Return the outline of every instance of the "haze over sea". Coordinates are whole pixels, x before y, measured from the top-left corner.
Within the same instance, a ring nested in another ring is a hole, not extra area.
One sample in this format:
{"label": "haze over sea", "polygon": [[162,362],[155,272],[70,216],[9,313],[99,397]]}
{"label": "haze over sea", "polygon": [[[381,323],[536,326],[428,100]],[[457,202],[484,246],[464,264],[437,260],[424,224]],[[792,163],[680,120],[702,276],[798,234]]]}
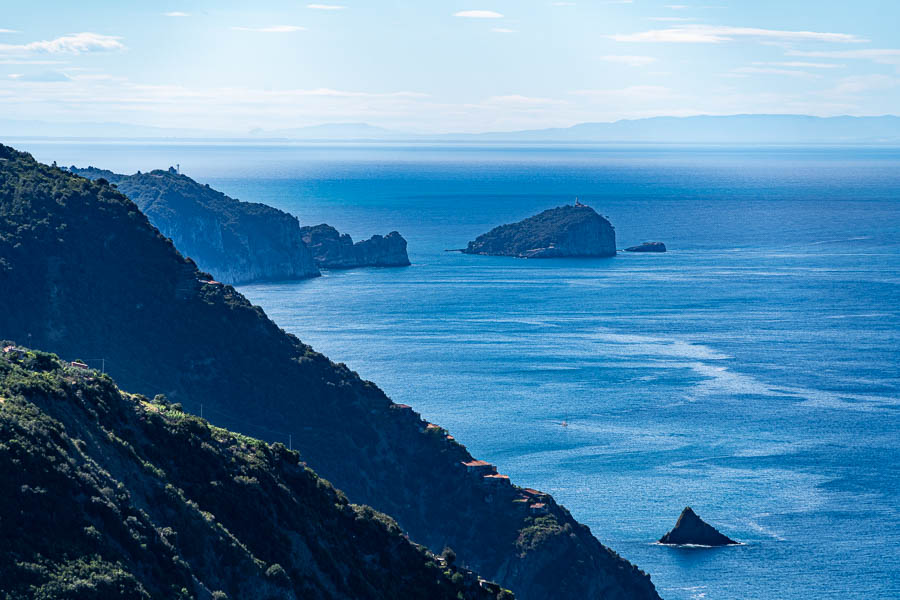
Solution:
{"label": "haze over sea", "polygon": [[[650,573],[664,599],[884,599],[900,597],[900,166],[900,149],[881,148],[592,147],[584,146],[279,145],[28,142],[14,144],[43,160],[130,172],[181,164],[183,173],[239,199],[264,202],[296,214],[304,225],[327,222],[357,239],[397,229],[409,240],[410,268],[331,272],[315,280],[245,286],[240,289],[284,328],[382,387],[397,402],[410,404],[427,419],[445,427],[475,455],[495,463],[517,483],[551,492],[605,543]],[[613,259],[532,261],[447,253],[495,226],[577,198],[611,218],[620,248],[649,240],[665,241],[671,251],[663,255],[621,254]],[[716,549],[675,549],[654,545],[687,504],[744,546]]]}

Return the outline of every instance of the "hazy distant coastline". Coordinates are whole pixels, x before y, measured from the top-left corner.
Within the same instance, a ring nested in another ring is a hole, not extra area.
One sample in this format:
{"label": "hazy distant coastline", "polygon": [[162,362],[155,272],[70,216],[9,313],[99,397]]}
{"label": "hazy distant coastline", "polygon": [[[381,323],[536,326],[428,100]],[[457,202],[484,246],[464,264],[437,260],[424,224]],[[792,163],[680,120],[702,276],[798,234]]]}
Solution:
{"label": "hazy distant coastline", "polygon": [[722,116],[658,117],[597,123],[579,123],[570,127],[483,133],[413,133],[373,126],[365,123],[335,123],[288,129],[240,131],[221,131],[163,128],[114,123],[62,123],[0,119],[0,138],[9,139],[35,138],[58,139],[106,139],[244,142],[368,142],[501,143],[596,143],[619,144],[637,143],[678,144],[762,144],[785,145],[845,144],[900,145],[900,116],[891,115],[858,117],[851,116],[821,117],[798,115],[743,114]]}

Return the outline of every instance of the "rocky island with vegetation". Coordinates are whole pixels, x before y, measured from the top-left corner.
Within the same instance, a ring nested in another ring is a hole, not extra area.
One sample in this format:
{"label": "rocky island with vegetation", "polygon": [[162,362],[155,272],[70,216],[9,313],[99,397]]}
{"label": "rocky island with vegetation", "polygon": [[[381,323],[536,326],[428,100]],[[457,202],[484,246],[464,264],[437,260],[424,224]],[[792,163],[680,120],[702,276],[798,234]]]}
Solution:
{"label": "rocky island with vegetation", "polygon": [[550,209],[516,223],[499,226],[469,242],[463,253],[528,258],[597,257],[616,256],[615,230],[608,220],[600,215],[591,207],[578,203]]}
{"label": "rocky island with vegetation", "polygon": [[375,235],[369,239],[354,243],[350,235],[340,233],[335,228],[325,224],[301,228],[302,239],[310,250],[318,267],[324,269],[347,269],[370,266],[383,267],[410,266],[407,250],[407,241],[396,231],[391,232],[385,236]]}
{"label": "rocky island with vegetation", "polygon": [[[0,327],[2,337],[73,360],[103,358],[106,370],[127,390],[150,397],[161,393],[189,413],[202,414],[217,426],[293,447],[310,467],[345,493],[350,502],[365,504],[391,516],[410,539],[437,553],[449,546],[463,565],[528,600],[561,599],[659,600],[649,576],[601,543],[548,494],[515,485],[494,467],[477,460],[442,428],[425,422],[411,407],[392,402],[377,386],[319,353],[279,327],[229,285],[216,284],[154,227],[138,206],[106,181],[92,181],[35,161],[31,156],[0,145],[0,289],[4,290]],[[270,505],[269,498],[255,488],[253,469],[237,474],[247,461],[298,472],[282,449],[230,450],[192,418],[159,427],[186,428],[185,438],[174,440],[178,461],[160,444],[148,446],[127,429],[141,425],[113,411],[112,422],[97,437],[115,445],[114,435],[126,441],[121,460],[146,460],[172,477],[169,469],[196,469],[171,482],[204,490],[220,504],[213,509],[188,494],[200,512],[184,512],[185,518],[203,519],[210,535],[235,535],[234,560],[251,574],[271,570],[274,581],[285,581],[275,563],[294,581],[293,566],[309,559],[311,551],[302,538],[281,530],[265,538],[279,553],[249,545],[232,529],[229,511]],[[151,572],[160,564],[173,569],[165,554],[156,562],[149,519],[124,507],[125,495],[150,492],[103,480],[88,507],[119,506],[119,513],[106,524],[112,531],[134,515],[134,531],[149,540],[127,558]],[[51,485],[21,482],[36,487],[35,499],[69,494],[68,479]],[[204,535],[170,526],[182,544],[209,544]],[[178,565],[183,588],[192,580],[190,562],[172,541],[168,542],[189,566]],[[209,470],[184,461],[189,449],[213,461]],[[294,506],[288,490],[274,491],[279,499],[271,511]],[[41,532],[58,525],[59,510],[46,512]],[[330,559],[340,565],[345,550],[334,541]],[[61,436],[49,433],[47,440],[75,452]],[[225,466],[212,459],[219,451],[238,463]],[[152,518],[151,508],[135,494],[132,501]],[[402,580],[405,573],[386,561],[384,569]],[[279,512],[246,519],[256,527]],[[246,482],[254,501],[236,495]],[[113,553],[102,561],[132,565]],[[414,553],[420,574],[430,567]],[[381,561],[373,548],[362,560]],[[165,453],[159,460],[146,458],[150,452]],[[264,597],[251,591],[234,597]],[[315,519],[326,521],[331,513],[320,513]],[[375,585],[400,586],[403,580]],[[200,547],[193,556],[209,557]],[[18,525],[3,518],[2,527]],[[13,392],[2,392],[5,404]],[[226,589],[216,582],[209,589]]]}

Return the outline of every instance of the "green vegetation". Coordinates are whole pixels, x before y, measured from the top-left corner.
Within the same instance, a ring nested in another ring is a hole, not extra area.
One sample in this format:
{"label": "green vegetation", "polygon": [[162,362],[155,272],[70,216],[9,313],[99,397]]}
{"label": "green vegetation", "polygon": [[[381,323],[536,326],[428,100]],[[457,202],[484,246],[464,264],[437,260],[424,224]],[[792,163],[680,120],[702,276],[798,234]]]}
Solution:
{"label": "green vegetation", "polygon": [[213,274],[215,278],[226,283],[241,283],[264,279],[284,279],[314,277],[320,274],[310,253],[303,242],[299,222],[293,215],[264,204],[239,201],[176,172],[173,168],[129,175],[123,175],[91,167],[82,170],[72,165],[68,171],[99,183],[108,182],[130,198],[162,233],[173,240],[179,249],[198,263],[200,268]]}
{"label": "green vegetation", "polygon": [[424,549],[409,542],[393,520],[367,507],[350,505],[345,497],[300,462],[298,453],[212,427],[200,418],[119,391],[110,378],[94,371],[74,370],[51,354],[31,351],[0,356],[0,523],[0,596],[7,599],[206,598],[493,598],[498,595],[481,588],[471,573],[456,570],[446,575]]}
{"label": "green vegetation", "polygon": [[[250,469],[287,452],[283,445],[255,441],[290,443],[322,478],[308,476],[326,491],[331,480],[349,499],[390,515],[411,539],[437,552],[449,545],[458,553],[457,562],[514,590],[519,598],[583,598],[601,587],[638,600],[657,598],[648,577],[608,550],[549,497],[542,501],[559,523],[572,526],[569,534],[537,538],[524,552],[516,545],[522,529],[531,526],[528,504],[514,502],[521,492],[511,485],[488,485],[459,464],[473,458],[462,445],[426,428],[426,424],[414,411],[394,405],[380,389],[341,364],[332,362],[280,328],[230,286],[201,283],[209,278],[157,231],[133,203],[113,187],[37,163],[30,156],[0,145],[0,288],[3,292],[0,335],[68,359],[105,359],[105,368],[123,388],[146,396],[134,399],[146,422],[161,423],[192,441],[163,459],[118,427],[107,427],[102,444],[128,443],[137,453],[135,476],[148,481],[168,481],[174,488],[163,496],[174,503],[179,489],[204,512],[192,515],[215,533],[204,513],[223,525],[230,510],[222,491],[233,493],[235,506],[255,506],[237,491],[257,497],[271,479]],[[209,460],[217,472],[222,467],[206,453],[226,445],[242,470],[209,477],[203,469],[185,478],[198,488],[172,481],[173,471]],[[277,563],[293,578],[292,568],[281,554],[267,555],[249,543],[255,529],[244,535],[226,526],[264,565],[258,575]],[[183,524],[163,522],[157,526],[171,528],[186,545],[196,544],[206,535],[186,535]],[[358,514],[338,492],[332,492],[345,513]],[[265,543],[286,552],[281,536]],[[190,416],[201,411],[217,428]],[[223,506],[210,506],[210,499],[222,500]],[[73,433],[90,448],[88,437]],[[210,584],[211,591],[229,588]],[[147,399],[162,394],[157,404]],[[264,526],[268,513],[258,519]]]}

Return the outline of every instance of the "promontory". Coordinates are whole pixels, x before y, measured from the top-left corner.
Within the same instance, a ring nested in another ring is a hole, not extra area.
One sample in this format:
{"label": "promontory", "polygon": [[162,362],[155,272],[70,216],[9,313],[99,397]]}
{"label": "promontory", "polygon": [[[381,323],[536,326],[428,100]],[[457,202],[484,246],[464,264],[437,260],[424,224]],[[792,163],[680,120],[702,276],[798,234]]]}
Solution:
{"label": "promontory", "polygon": [[616,255],[615,231],[611,223],[589,206],[576,202],[575,205],[567,205],[550,209],[516,223],[498,226],[469,243],[462,253],[527,258],[596,257],[607,257]]}

